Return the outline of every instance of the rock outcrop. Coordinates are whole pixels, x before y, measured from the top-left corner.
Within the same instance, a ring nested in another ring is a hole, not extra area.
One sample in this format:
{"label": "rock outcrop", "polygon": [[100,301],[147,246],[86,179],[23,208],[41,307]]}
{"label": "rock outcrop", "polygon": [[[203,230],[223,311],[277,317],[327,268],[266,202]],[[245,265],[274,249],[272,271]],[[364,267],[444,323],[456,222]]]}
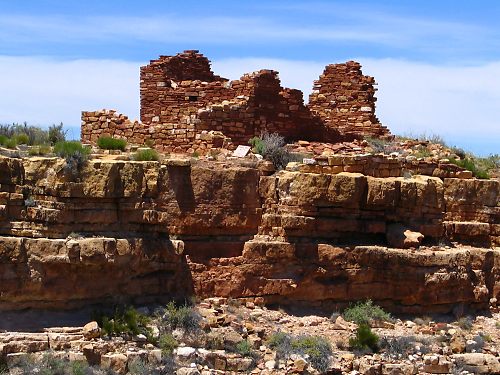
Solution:
{"label": "rock outcrop", "polygon": [[[486,307],[490,298],[500,298],[500,256],[493,246],[499,244],[499,181],[465,180],[424,176],[380,178],[354,173],[325,174],[283,171],[271,176],[263,176],[256,167],[243,162],[223,163],[169,159],[162,163],[90,160],[76,177],[66,171],[64,160],[55,158],[12,159],[1,157],[0,165],[0,309],[45,308],[69,308],[97,302],[148,302],[189,295],[256,298],[269,303],[306,303],[325,307],[367,298],[399,312],[449,311],[459,302],[478,308]],[[424,246],[417,250],[386,248],[386,233],[394,223],[425,235]],[[479,244],[486,247],[457,246],[444,248],[436,243],[449,240]]]}

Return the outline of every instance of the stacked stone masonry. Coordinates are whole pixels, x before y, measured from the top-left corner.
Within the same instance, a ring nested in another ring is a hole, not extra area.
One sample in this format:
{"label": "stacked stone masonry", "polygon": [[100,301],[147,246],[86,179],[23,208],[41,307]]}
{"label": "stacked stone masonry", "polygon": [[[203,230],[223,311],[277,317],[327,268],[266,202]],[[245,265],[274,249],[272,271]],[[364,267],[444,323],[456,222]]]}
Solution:
{"label": "stacked stone masonry", "polygon": [[[163,56],[140,69],[141,122],[129,123],[123,115],[118,115],[112,111],[82,112],[82,141],[94,143],[100,134],[125,138],[131,143],[140,143],[150,139],[157,148],[167,151],[183,151],[192,150],[204,152],[214,146],[204,139],[209,132],[219,132],[236,144],[247,144],[248,140],[265,132],[280,134],[289,140],[313,140],[331,142],[366,137],[389,137],[389,132],[379,122],[375,115],[374,78],[362,75],[359,64],[351,62],[344,64],[329,65],[315,86],[319,93],[311,95],[311,106],[304,105],[302,91],[282,87],[276,71],[262,70],[242,76],[239,80],[230,81],[211,72],[209,60],[197,51],[191,50],[172,56]],[[124,120],[120,122],[115,121],[115,117]]]}
{"label": "stacked stone masonry", "polygon": [[309,108],[320,117],[326,125],[339,131],[343,135],[354,138],[364,137],[386,138],[391,136],[388,129],[381,125],[375,114],[375,81],[373,77],[362,75],[361,66],[358,62],[350,61],[344,64],[331,64],[326,67],[319,80],[315,81],[312,94],[309,99]]}
{"label": "stacked stone masonry", "polygon": [[[258,169],[231,164],[198,162],[192,165],[184,160],[169,159],[162,163],[90,160],[76,179],[65,167],[65,161],[57,158],[16,159],[0,157],[0,309],[77,307],[94,302],[148,302],[185,295],[261,298],[270,303],[342,304],[357,299],[370,298],[396,312],[449,311],[459,302],[483,309],[493,297],[500,298],[500,256],[489,246],[500,245],[499,181],[422,176],[381,178],[346,172],[335,174],[283,171],[271,176],[263,175]],[[386,248],[383,244],[388,225],[398,223],[424,234],[427,241],[454,240],[464,243],[485,244],[483,248],[466,247],[446,250],[439,246],[414,251]],[[348,245],[355,238],[359,245]]]}
{"label": "stacked stone masonry", "polygon": [[469,179],[474,176],[471,172],[446,161],[428,161],[421,159],[408,160],[404,157],[394,157],[386,155],[375,155],[369,154],[352,156],[339,154],[340,155],[333,154],[329,156],[315,156],[315,164],[290,163],[286,170],[308,173],[331,174],[336,174],[342,172],[360,173],[367,176],[378,177],[410,177],[413,175],[420,175],[437,177],[442,178],[454,178]]}

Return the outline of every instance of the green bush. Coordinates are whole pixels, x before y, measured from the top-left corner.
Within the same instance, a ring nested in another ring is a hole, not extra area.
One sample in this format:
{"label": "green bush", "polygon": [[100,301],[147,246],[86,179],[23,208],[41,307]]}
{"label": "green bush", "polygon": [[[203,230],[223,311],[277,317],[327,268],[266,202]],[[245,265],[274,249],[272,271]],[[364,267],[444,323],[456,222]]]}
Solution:
{"label": "green bush", "polygon": [[57,142],[54,146],[54,153],[58,156],[64,158],[72,157],[77,154],[88,156],[90,153],[90,149],[84,146],[78,141],[63,141],[61,142]]}
{"label": "green bush", "polygon": [[254,152],[260,154],[266,160],[271,161],[277,170],[280,170],[286,167],[289,162],[294,160],[294,156],[286,149],[284,137],[283,137],[276,133],[268,134],[270,133],[263,133],[262,138],[254,137],[248,141],[253,147]]}
{"label": "green bush", "polygon": [[318,371],[323,372],[328,369],[332,352],[331,344],[324,337],[306,335],[296,336],[281,332],[277,332],[270,336],[267,342],[268,346],[276,351],[277,360],[288,360],[292,354],[298,354],[302,356],[308,355],[311,365]]}
{"label": "green bush", "polygon": [[371,321],[389,321],[392,319],[389,313],[385,312],[382,308],[378,306],[373,304],[372,300],[368,300],[364,302],[359,302],[354,305],[349,307],[343,312],[343,316],[345,320],[353,322],[357,324],[367,324],[369,325]]}
{"label": "green bush", "polygon": [[4,143],[4,145],[6,148],[13,149],[17,147],[17,142],[15,138],[8,138]]}
{"label": "green bush", "polygon": [[355,336],[349,339],[349,344],[352,349],[359,350],[370,350],[373,352],[378,352],[378,345],[379,337],[373,332],[368,324],[363,323],[357,328]]}
{"label": "green bush", "polygon": [[235,348],[237,353],[244,357],[251,357],[255,354],[254,353],[250,344],[248,341],[249,340],[243,340],[238,343]]}
{"label": "green bush", "polygon": [[66,139],[66,133],[68,132],[63,130],[63,125],[62,121],[59,125],[55,125],[55,124],[51,125],[48,130],[48,141],[53,145],[54,145],[59,142],[65,141]]}
{"label": "green bush", "polygon": [[195,332],[199,330],[199,324],[201,320],[201,316],[193,307],[185,305],[183,306],[177,307],[174,302],[170,302],[166,307],[164,311],[162,319],[168,324],[171,330],[175,330],[177,328],[181,328],[188,332]]}
{"label": "green bush", "polygon": [[172,354],[173,350],[178,347],[178,343],[174,337],[170,333],[166,333],[159,336],[158,345],[164,355],[168,355]]}
{"label": "green bush", "polygon": [[116,336],[124,334],[130,334],[134,335],[143,334],[150,337],[150,329],[146,326],[150,323],[150,318],[140,313],[132,307],[116,307],[113,316],[108,316],[104,314],[96,314],[94,318],[102,329],[102,336]]}
{"label": "green bush", "polygon": [[4,146],[6,141],[9,139],[7,136],[0,134],[0,146]]}
{"label": "green bush", "polygon": [[488,172],[485,168],[480,166],[481,161],[479,160],[482,158],[476,158],[472,156],[467,156],[463,159],[458,159],[450,158],[449,161],[453,164],[465,169],[471,171],[474,176],[480,179],[489,179],[490,177]]}
{"label": "green bush", "polygon": [[151,149],[145,149],[147,150],[142,150],[138,151],[134,154],[133,159],[136,161],[158,161],[159,159],[159,155],[155,150]]}
{"label": "green bush", "polygon": [[31,145],[54,144],[60,141],[64,141],[66,132],[63,129],[63,124],[50,126],[48,130],[45,130],[37,126],[28,125],[25,121],[23,124],[19,124],[15,123],[11,125],[0,125],[0,135],[4,135],[8,138],[15,138],[21,135],[21,140],[20,138],[17,143]]}
{"label": "green bush", "polygon": [[400,336],[398,337],[383,337],[380,341],[380,348],[385,350],[386,354],[392,358],[398,359],[415,353],[416,340],[414,336]]}
{"label": "green bush", "polygon": [[40,145],[38,146],[33,146],[28,150],[28,154],[31,156],[41,156],[49,154],[51,151],[51,150],[50,146],[46,145]]}
{"label": "green bush", "polygon": [[66,159],[66,170],[74,176],[76,176],[80,170],[87,161],[90,153],[90,148],[83,146],[80,142],[76,141],[63,141],[55,144],[54,147],[54,153],[58,156]]}
{"label": "green bush", "polygon": [[252,137],[248,142],[252,147],[252,151],[257,154],[263,155],[265,146],[263,140],[259,137]]}
{"label": "green bush", "polygon": [[28,145],[30,142],[30,140],[27,134],[23,133],[18,133],[20,134],[16,134],[14,138],[18,144]]}
{"label": "green bush", "polygon": [[111,137],[104,136],[99,138],[97,141],[97,146],[102,149],[111,150],[118,150],[125,151],[125,150],[127,143],[126,141],[122,139],[118,139]]}

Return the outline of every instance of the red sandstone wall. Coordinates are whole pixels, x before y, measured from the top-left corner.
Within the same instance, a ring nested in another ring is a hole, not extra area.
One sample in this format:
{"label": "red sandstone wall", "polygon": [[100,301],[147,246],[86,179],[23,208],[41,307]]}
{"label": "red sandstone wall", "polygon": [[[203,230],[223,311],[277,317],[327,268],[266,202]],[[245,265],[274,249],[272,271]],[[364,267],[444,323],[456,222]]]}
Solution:
{"label": "red sandstone wall", "polygon": [[380,124],[375,115],[374,78],[362,75],[359,63],[352,62],[327,66],[324,73],[315,84],[315,91],[310,98],[310,105],[305,107],[301,91],[282,87],[276,71],[264,70],[244,75],[241,79],[230,82],[211,72],[210,61],[196,50],[188,50],[173,56],[162,56],[141,69],[140,91],[141,95],[141,122],[131,123],[125,116],[101,111],[82,113],[82,141],[95,142],[100,135],[110,135],[125,138],[131,143],[142,144],[147,140],[152,140],[157,148],[164,151],[187,152],[207,150],[211,147],[206,141],[206,134],[211,131],[221,132],[236,144],[247,144],[248,140],[265,132],[278,133],[290,140],[305,140],[331,142],[367,136],[378,137],[389,137],[389,131]]}
{"label": "red sandstone wall", "polygon": [[388,129],[381,125],[375,114],[375,81],[373,77],[363,75],[360,64],[352,60],[346,63],[328,65],[321,76],[314,84],[314,90],[309,99],[309,108],[321,118],[327,126],[336,129],[343,135],[354,138],[373,137],[386,137],[390,135]]}
{"label": "red sandstone wall", "polygon": [[117,138],[126,139],[130,144],[143,145],[147,142],[152,142],[154,148],[164,152],[173,152],[180,153],[184,152],[191,153],[196,152],[202,155],[207,153],[210,149],[223,147],[231,149],[232,145],[229,139],[219,132],[203,130],[196,130],[194,124],[155,124],[151,125],[143,124],[137,121],[131,122],[128,117],[111,110],[101,110],[103,111],[82,112],[81,139],[84,143],[96,144],[99,137],[104,136],[109,136]]}
{"label": "red sandstone wall", "polygon": [[141,121],[146,124],[156,124],[160,127],[170,128],[174,123],[179,134],[199,130],[216,130],[222,132],[237,144],[247,144],[248,140],[265,132],[276,132],[290,139],[311,139],[330,141],[335,141],[340,138],[337,133],[325,129],[319,117],[313,116],[303,102],[302,93],[298,90],[287,89],[282,87],[276,71],[264,70],[244,75],[241,79],[230,82],[223,78],[214,75],[210,68],[209,60],[195,51],[185,51],[175,56],[163,56],[141,68]]}

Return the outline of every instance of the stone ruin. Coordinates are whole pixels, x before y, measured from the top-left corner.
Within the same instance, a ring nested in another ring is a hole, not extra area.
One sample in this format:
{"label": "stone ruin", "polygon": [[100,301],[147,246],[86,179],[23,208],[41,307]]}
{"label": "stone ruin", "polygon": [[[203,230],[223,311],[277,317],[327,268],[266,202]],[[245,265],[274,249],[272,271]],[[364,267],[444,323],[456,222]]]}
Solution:
{"label": "stone ruin", "polygon": [[328,65],[315,84],[308,105],[304,105],[303,94],[300,90],[281,87],[277,71],[263,70],[244,75],[238,80],[230,81],[211,72],[210,61],[196,50],[188,50],[173,56],[163,56],[142,67],[140,72],[141,122],[131,121],[125,116],[110,110],[82,112],[81,138],[83,142],[95,143],[100,136],[106,135],[124,139],[133,144],[150,144],[159,150],[167,152],[198,152],[203,154],[212,148],[224,147],[231,148],[239,144],[247,144],[249,139],[265,132],[278,133],[289,141],[304,140],[330,142],[358,139],[366,137],[391,138],[390,132],[383,126],[375,115],[375,82],[373,77],[363,75],[359,63],[351,61],[341,64]]}

